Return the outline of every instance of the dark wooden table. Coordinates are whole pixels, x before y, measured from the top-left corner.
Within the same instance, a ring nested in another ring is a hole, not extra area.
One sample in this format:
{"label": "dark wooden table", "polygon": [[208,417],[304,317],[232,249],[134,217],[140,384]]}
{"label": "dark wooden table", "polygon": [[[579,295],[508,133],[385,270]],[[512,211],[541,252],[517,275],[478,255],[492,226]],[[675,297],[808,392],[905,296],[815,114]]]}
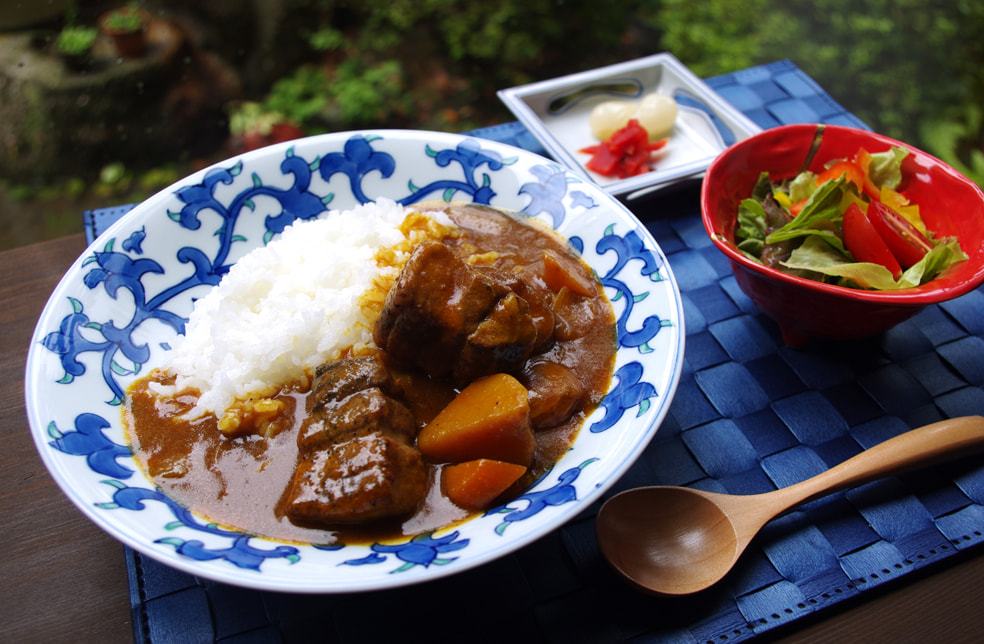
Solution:
{"label": "dark wooden table", "polygon": [[[9,642],[123,642],[132,640],[128,588],[122,545],[91,524],[57,488],[38,456],[28,427],[23,398],[24,365],[33,328],[50,294],[65,271],[86,247],[81,234],[0,253],[0,467],[0,520],[3,548],[0,570],[0,639]],[[984,551],[955,557],[928,570],[913,573],[844,605],[766,635],[770,642],[832,642],[855,641],[888,642],[979,642],[984,629],[980,595],[984,585]]]}

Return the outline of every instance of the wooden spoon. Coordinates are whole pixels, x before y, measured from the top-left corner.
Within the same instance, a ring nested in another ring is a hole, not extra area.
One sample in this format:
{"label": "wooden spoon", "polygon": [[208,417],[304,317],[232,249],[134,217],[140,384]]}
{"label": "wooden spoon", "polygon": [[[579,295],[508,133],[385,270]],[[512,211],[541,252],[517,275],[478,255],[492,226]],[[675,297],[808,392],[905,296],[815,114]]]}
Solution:
{"label": "wooden spoon", "polygon": [[786,488],[763,494],[739,496],[707,492],[683,487],[657,486],[628,490],[612,497],[602,506],[597,517],[596,532],[602,553],[619,573],[641,589],[659,595],[683,595],[706,589],[728,573],[751,540],[770,519],[804,502],[869,481],[984,450],[984,417],[970,416],[942,421],[913,430],[883,442],[812,478]]}

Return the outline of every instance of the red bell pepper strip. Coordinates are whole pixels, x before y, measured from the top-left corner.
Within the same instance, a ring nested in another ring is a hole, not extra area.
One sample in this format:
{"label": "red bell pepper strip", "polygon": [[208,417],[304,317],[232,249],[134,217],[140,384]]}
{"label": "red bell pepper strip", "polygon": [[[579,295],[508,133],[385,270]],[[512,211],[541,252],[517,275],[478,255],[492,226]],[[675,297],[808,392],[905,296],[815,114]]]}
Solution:
{"label": "red bell pepper strip", "polygon": [[809,200],[810,199],[806,198],[798,201],[792,204],[789,209],[790,210],[790,214],[794,217],[798,215]]}
{"label": "red bell pepper strip", "polygon": [[835,163],[817,176],[816,181],[817,187],[830,180],[835,179],[845,176],[846,180],[855,185],[859,195],[863,193],[865,180],[868,176],[855,162],[843,160]]}
{"label": "red bell pepper strip", "polygon": [[874,183],[869,174],[869,168],[872,158],[870,153],[863,148],[860,148],[854,159],[855,164],[862,170],[863,178],[862,188],[864,193],[872,200],[880,200],[880,189]]}

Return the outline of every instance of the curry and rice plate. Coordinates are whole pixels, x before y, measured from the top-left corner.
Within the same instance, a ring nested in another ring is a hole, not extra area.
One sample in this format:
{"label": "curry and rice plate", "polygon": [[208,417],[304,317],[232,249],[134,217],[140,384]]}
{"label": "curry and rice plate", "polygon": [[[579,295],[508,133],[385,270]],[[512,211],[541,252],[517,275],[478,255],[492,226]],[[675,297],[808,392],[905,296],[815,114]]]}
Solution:
{"label": "curry and rice plate", "polygon": [[475,507],[461,507],[448,499],[441,472],[455,464],[420,453],[416,439],[460,393],[475,382],[499,375],[520,385],[529,404],[520,423],[536,449],[519,478],[495,500],[509,499],[542,475],[569,448],[586,416],[599,404],[610,383],[615,351],[614,314],[595,275],[551,230],[486,207],[438,204],[410,209],[382,200],[287,228],[278,239],[242,258],[213,290],[196,302],[184,335],[177,340],[163,365],[129,389],[124,421],[133,451],[145,472],[170,498],[212,521],[252,534],[304,543],[360,542],[410,535],[446,527],[475,514]]}

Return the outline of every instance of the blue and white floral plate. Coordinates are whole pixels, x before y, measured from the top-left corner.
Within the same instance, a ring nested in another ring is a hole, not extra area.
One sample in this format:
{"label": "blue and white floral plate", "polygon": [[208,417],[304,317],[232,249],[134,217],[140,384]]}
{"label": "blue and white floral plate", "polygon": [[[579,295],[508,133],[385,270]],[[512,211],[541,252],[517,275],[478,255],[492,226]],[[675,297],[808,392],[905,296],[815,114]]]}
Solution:
{"label": "blue and white floral plate", "polygon": [[[407,585],[462,571],[514,551],[568,521],[593,502],[624,473],[649,442],[667,413],[681,370],[684,342],[682,300],[666,259],[644,226],[609,194],[553,162],[523,150],[484,140],[443,133],[386,130],[322,135],[258,150],[205,169],[153,196],[107,230],[71,267],[52,295],[38,323],[27,360],[26,406],[37,448],[64,493],[96,524],[130,547],[185,572],[236,585],[286,592],[351,592]],[[139,470],[124,439],[120,407],[128,383],[160,364],[192,308],[192,302],[213,286],[239,257],[270,239],[295,219],[316,217],[383,196],[405,204],[439,200],[475,201],[543,220],[568,238],[600,276],[618,318],[618,357],[610,393],[584,426],[573,447],[550,472],[519,498],[454,528],[394,543],[328,548],[281,543],[230,531],[193,515],[167,498]]]}

